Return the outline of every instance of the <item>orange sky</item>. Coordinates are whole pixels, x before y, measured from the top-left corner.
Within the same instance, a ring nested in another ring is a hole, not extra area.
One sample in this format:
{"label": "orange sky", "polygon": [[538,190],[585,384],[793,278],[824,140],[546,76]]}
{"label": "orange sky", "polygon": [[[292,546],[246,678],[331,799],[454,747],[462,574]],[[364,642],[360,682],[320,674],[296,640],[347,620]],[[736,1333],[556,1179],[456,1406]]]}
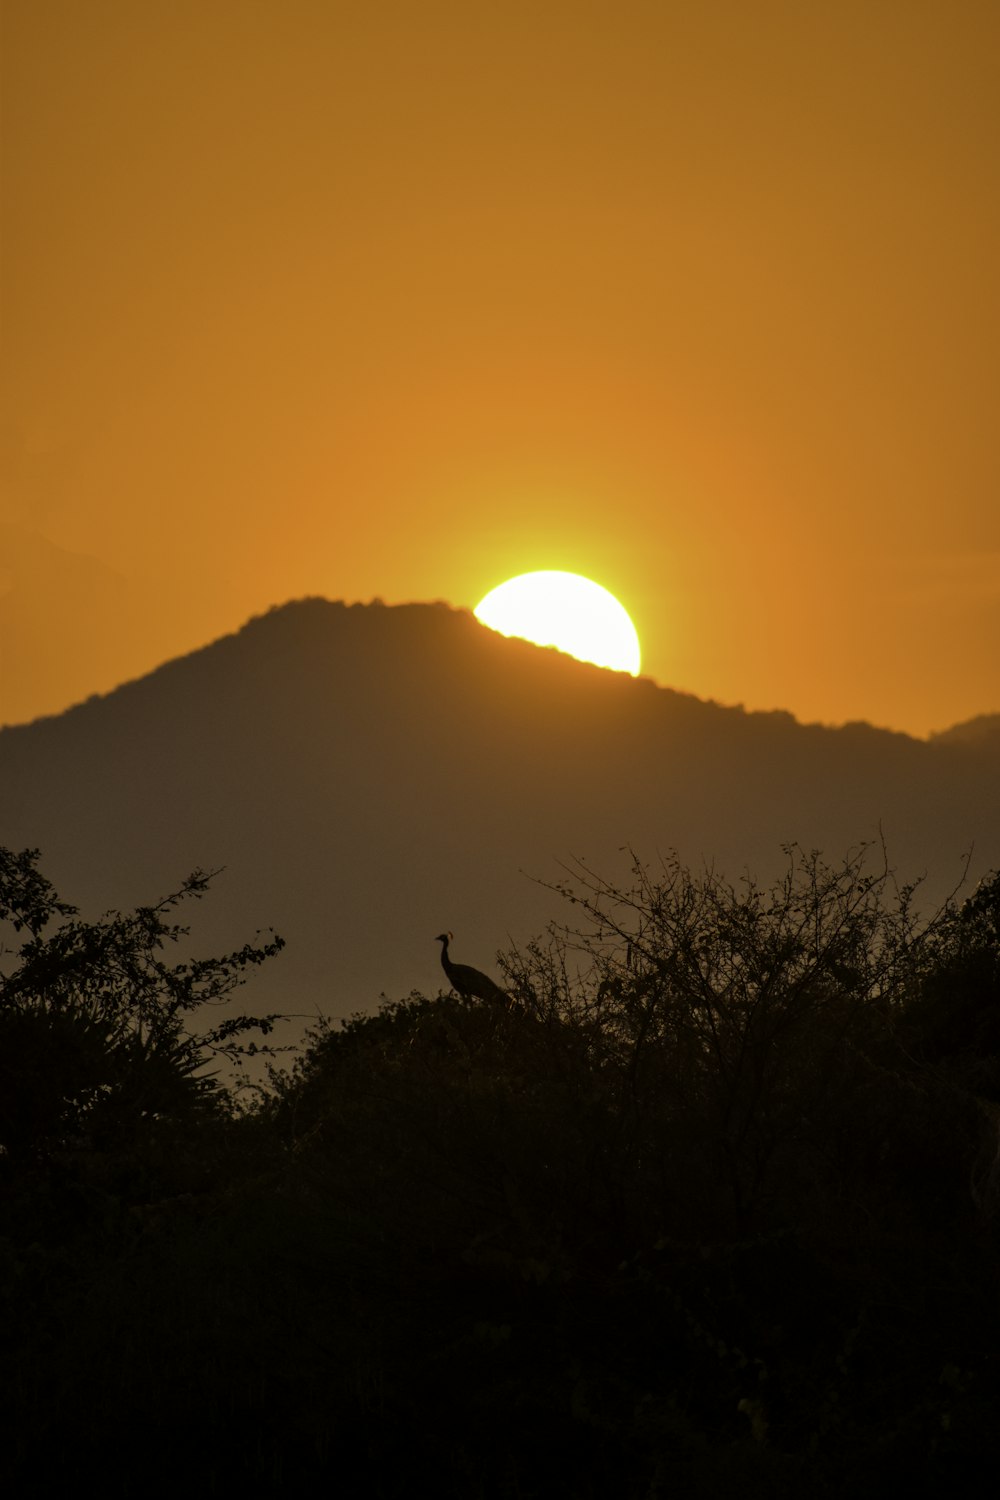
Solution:
{"label": "orange sky", "polygon": [[1000,706],[1000,278],[1000,7],[991,0],[786,0],[418,0],[7,0],[4,9],[2,507],[0,511],[0,720],[50,712],[195,647],[288,597],[439,599],[470,605],[510,574],[541,567],[580,570],[616,592],[637,622],[646,672],[668,686],[833,723],[856,717],[921,734]]}

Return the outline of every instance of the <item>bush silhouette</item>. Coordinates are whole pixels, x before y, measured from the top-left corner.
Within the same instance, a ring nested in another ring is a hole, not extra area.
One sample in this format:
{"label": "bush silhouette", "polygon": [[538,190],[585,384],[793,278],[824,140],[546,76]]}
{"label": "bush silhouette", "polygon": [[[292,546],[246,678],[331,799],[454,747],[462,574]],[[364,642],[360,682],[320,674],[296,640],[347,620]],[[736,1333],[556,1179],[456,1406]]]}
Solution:
{"label": "bush silhouette", "polygon": [[[871,849],[835,865],[791,847],[785,879],[770,889],[692,873],[670,860],[619,889],[579,865],[565,885],[572,921],[503,960],[510,1007],[414,995],[340,1025],[320,1024],[251,1110],[237,1111],[221,1078],[206,1079],[204,1062],[244,1033],[194,1031],[200,1001],[219,996],[274,944],[203,964],[163,966],[173,905],[82,925],[41,880],[33,856],[7,856],[4,915],[28,933],[2,989],[2,1022],[34,1087],[21,1089],[8,1070],[0,1255],[11,1478],[68,1482],[82,1472],[125,1494],[156,1448],[159,1475],[225,1495],[252,1484],[268,1493],[301,1493],[332,1482],[389,1497],[428,1487],[448,1497],[871,1494],[920,1478],[962,1491],[995,1456],[997,1232],[988,1195],[972,1191],[984,1144],[990,1005],[998,955],[996,879],[927,919]],[[957,1015],[979,1018],[963,1038]]]}
{"label": "bush silhouette", "polygon": [[8,1173],[80,1152],[134,1149],[137,1137],[228,1107],[228,1095],[209,1066],[220,1058],[237,1061],[247,1032],[270,1030],[273,1018],[232,1017],[196,1032],[189,1023],[207,1007],[225,1003],[247,969],[280,950],[281,938],[220,958],[167,963],[163,951],[188,935],[188,929],[170,920],[177,906],[203,895],[211,878],[197,871],[174,894],[130,914],[112,913],[95,922],[82,922],[39,872],[37,851],[0,851],[0,917],[21,941],[6,954],[16,960],[0,978],[0,1146]]}

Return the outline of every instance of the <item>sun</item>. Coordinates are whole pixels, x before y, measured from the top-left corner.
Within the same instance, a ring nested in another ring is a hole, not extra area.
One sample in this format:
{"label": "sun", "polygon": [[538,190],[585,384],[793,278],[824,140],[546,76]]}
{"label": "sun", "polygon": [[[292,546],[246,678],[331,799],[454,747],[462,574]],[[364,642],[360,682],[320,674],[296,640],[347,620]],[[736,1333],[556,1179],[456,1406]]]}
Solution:
{"label": "sun", "polygon": [[521,637],[543,646],[553,646],[579,659],[603,667],[638,675],[641,657],[639,639],[628,613],[610,592],[593,581],[576,574],[559,571],[540,571],[518,575],[490,591],[473,611],[481,623],[505,635]]}

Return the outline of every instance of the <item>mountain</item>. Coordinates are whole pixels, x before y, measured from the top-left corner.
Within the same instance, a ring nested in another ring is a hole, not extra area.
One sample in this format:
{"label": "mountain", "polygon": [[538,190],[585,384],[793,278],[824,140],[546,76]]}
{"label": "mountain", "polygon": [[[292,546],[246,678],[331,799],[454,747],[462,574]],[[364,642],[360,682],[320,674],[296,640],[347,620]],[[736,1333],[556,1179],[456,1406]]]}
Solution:
{"label": "mountain", "polygon": [[288,940],[285,952],[256,976],[246,1007],[337,1015],[374,1007],[381,993],[436,992],[443,982],[434,933],[454,930],[453,958],[491,970],[495,951],[574,911],[541,884],[561,877],[560,862],[580,857],[602,875],[624,876],[629,845],[646,862],[671,849],[695,867],[708,860],[735,880],[746,870],[768,880],[785,867],[781,844],[796,841],[837,861],[849,847],[884,834],[892,861],[904,879],[928,871],[927,899],[939,900],[961,876],[964,854],[973,848],[972,877],[1000,864],[1000,749],[995,735],[946,734],[929,743],[857,723],[836,729],[801,725],[786,713],[747,713],[579,663],[560,653],[501,637],[447,605],[362,606],[307,599],[275,609],[224,639],[58,716],[0,730],[0,843],[42,848],[42,869],[87,914],[149,902],[175,887],[194,867],[223,868],[203,906],[190,913],[199,952],[223,952],[271,925]]}
{"label": "mountain", "polygon": [[931,740],[936,743],[960,744],[990,750],[995,754],[1000,755],[1000,714],[984,714],[940,732],[931,735]]}

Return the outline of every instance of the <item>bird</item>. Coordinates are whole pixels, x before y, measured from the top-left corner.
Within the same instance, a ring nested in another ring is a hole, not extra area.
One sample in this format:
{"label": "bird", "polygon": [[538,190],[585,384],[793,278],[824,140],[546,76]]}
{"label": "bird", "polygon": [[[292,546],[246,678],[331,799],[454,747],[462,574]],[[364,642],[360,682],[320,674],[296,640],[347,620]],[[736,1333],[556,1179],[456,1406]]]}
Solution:
{"label": "bird", "polygon": [[454,935],[450,932],[443,932],[434,939],[442,944],[441,963],[452,989],[464,999],[476,997],[486,1001],[507,1003],[508,997],[498,985],[483,972],[471,966],[452,962],[449,956],[449,943]]}

